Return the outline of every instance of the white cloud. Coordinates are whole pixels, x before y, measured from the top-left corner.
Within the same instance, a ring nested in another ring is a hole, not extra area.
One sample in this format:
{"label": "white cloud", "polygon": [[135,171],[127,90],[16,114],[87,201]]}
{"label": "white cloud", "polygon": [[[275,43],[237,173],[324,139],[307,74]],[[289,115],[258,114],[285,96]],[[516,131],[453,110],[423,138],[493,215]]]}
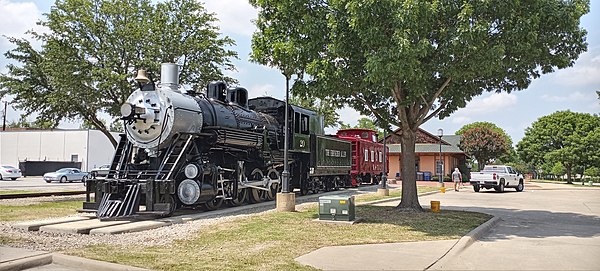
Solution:
{"label": "white cloud", "polygon": [[468,117],[474,114],[482,114],[491,113],[508,109],[513,106],[517,104],[518,99],[516,95],[503,92],[501,93],[493,93],[486,97],[480,97],[476,98],[469,102],[465,108],[459,110],[455,115],[456,118],[461,117]]}
{"label": "white cloud", "polygon": [[576,62],[573,67],[567,68],[563,70],[559,70],[550,75],[551,81],[557,84],[573,87],[574,86],[582,86],[596,84],[600,84],[600,46],[588,48],[590,50],[582,54]]}
{"label": "white cloud", "polygon": [[549,102],[570,102],[585,101],[589,99],[590,98],[578,91],[577,91],[565,96],[549,95],[543,95],[541,96],[542,100]]}
{"label": "white cloud", "polygon": [[[8,0],[0,0],[0,19],[0,34],[10,37],[26,37],[25,32],[33,29],[39,33],[44,28],[36,24],[42,17],[41,13],[35,3],[29,2],[12,2]],[[9,44],[8,40],[5,38],[1,38],[0,43],[3,47]]]}
{"label": "white cloud", "polygon": [[451,118],[451,121],[453,124],[464,125],[472,122],[472,118],[471,117],[463,116],[456,116]]}
{"label": "white cloud", "polygon": [[270,84],[264,84],[260,85],[253,85],[249,88],[248,89],[248,97],[254,97],[273,96],[273,91],[274,93],[276,89],[274,85]]}
{"label": "white cloud", "polygon": [[345,108],[339,109],[336,111],[339,115],[339,121],[341,121],[346,124],[353,126],[357,124],[358,119],[363,118],[364,116],[354,109],[349,107],[343,107]]}
{"label": "white cloud", "polygon": [[210,12],[216,13],[216,17],[219,19],[218,25],[222,32],[242,35],[250,37],[255,29],[255,27],[251,20],[256,19],[258,12],[246,0],[207,0],[204,4],[205,8]]}

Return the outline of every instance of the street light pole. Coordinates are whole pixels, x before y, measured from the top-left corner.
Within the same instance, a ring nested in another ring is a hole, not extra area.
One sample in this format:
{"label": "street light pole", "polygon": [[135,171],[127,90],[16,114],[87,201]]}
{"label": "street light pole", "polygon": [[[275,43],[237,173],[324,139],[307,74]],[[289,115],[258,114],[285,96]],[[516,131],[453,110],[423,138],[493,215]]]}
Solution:
{"label": "street light pole", "polygon": [[384,128],[383,141],[383,168],[382,187],[383,189],[387,189],[387,159],[386,140],[386,134],[387,130],[385,129]]}
{"label": "street light pole", "polygon": [[444,187],[443,176],[443,169],[442,150],[442,142],[443,130],[441,127],[439,130],[438,128],[439,146],[440,146],[439,151],[439,163],[437,168],[439,173],[439,181],[440,187]]}
{"label": "street light pole", "polygon": [[378,195],[387,196],[389,196],[389,190],[387,187],[387,162],[386,141],[386,131],[384,128],[383,143],[383,159],[382,164],[383,162],[382,171],[382,178],[377,191]]}
{"label": "street light pole", "polygon": [[290,175],[288,162],[289,138],[289,84],[290,76],[284,74],[286,81],[286,96],[285,100],[284,127],[284,166],[283,171],[281,175],[282,189],[282,193],[277,193],[276,202],[276,210],[279,211],[290,212],[295,211],[295,193],[290,193],[289,184],[289,179]]}
{"label": "street light pole", "polygon": [[284,168],[282,174],[282,193],[289,193],[289,173],[288,162],[289,136],[288,132],[289,126],[289,78],[290,77],[286,76],[286,91],[285,106],[285,110],[284,141]]}

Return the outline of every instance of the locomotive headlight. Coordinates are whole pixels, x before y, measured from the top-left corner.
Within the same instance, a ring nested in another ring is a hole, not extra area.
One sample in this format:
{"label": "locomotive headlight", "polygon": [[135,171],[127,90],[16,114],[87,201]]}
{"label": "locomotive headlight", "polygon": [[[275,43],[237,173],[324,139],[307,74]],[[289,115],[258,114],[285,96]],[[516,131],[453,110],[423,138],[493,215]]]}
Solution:
{"label": "locomotive headlight", "polygon": [[122,117],[127,118],[132,116],[134,112],[134,105],[133,105],[129,103],[125,103],[121,106],[120,110]]}
{"label": "locomotive headlight", "polygon": [[188,164],[184,169],[185,176],[190,179],[193,179],[197,177],[199,172],[197,165],[193,164]]}

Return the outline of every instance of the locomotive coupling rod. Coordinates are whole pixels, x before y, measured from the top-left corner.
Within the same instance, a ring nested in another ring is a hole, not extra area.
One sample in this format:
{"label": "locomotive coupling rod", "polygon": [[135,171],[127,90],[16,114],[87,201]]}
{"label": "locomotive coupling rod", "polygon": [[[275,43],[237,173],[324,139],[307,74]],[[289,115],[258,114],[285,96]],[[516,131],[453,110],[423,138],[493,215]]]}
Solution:
{"label": "locomotive coupling rod", "polygon": [[243,183],[239,185],[239,188],[251,188],[258,189],[266,191],[270,191],[270,189],[265,187],[249,184],[245,184]]}

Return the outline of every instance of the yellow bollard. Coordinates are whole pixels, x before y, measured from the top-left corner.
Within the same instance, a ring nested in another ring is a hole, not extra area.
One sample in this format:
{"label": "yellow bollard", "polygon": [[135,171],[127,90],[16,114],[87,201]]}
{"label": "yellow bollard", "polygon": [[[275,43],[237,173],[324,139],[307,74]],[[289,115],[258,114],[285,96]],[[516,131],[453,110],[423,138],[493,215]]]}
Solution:
{"label": "yellow bollard", "polygon": [[441,193],[445,193],[446,189],[445,187],[441,187],[440,190]]}
{"label": "yellow bollard", "polygon": [[434,212],[440,212],[440,201],[431,201],[430,203],[431,207],[431,211]]}

